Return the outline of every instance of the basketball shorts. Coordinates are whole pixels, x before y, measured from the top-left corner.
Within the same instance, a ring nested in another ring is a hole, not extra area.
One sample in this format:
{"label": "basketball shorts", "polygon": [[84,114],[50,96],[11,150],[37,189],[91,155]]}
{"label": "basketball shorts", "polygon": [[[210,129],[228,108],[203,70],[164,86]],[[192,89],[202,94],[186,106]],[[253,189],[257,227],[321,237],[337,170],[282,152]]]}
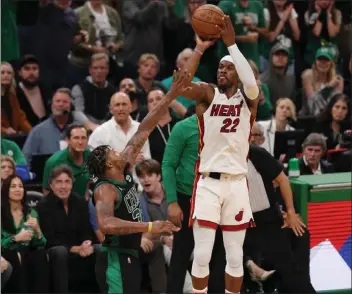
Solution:
{"label": "basketball shorts", "polygon": [[194,220],[197,219],[199,225],[216,229],[219,224],[223,231],[236,231],[243,230],[254,225],[253,217],[250,205],[248,188],[246,176],[244,175],[232,175],[222,174],[220,179],[214,179],[206,175],[200,174],[196,177],[191,203],[190,225],[192,225]]}
{"label": "basketball shorts", "polygon": [[100,252],[97,257],[96,268],[96,274],[101,293],[108,294],[131,294],[140,293],[141,275],[141,271],[139,259],[135,256],[123,253],[118,253],[114,247],[110,249],[105,249]]}

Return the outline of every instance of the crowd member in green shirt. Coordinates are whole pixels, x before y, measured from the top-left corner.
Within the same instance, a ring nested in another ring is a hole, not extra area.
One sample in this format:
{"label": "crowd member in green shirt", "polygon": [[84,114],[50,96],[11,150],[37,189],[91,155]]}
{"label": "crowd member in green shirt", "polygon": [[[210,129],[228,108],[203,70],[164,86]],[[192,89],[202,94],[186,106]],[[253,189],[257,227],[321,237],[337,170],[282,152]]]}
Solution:
{"label": "crowd member in green shirt", "polygon": [[71,124],[67,130],[67,139],[68,147],[62,150],[55,152],[46,162],[43,174],[43,192],[46,196],[50,191],[49,176],[52,170],[59,165],[66,164],[73,170],[74,178],[73,192],[77,193],[79,196],[88,197],[89,174],[85,167],[85,163],[90,155],[90,151],[87,147],[88,143],[88,134],[83,125],[77,124]]}
{"label": "crowd member in green shirt", "polygon": [[[14,270],[9,282],[4,290],[5,293],[27,293],[31,290],[35,293],[46,293],[49,289],[49,267],[45,248],[46,240],[41,231],[38,218],[37,212],[26,205],[26,196],[22,179],[16,175],[12,175],[8,179],[4,181],[1,190],[2,201],[1,208],[1,254],[12,266]],[[31,270],[31,278],[29,279],[28,274]]]}
{"label": "crowd member in green shirt", "polygon": [[[238,45],[239,49],[247,59],[253,60],[259,68],[260,51],[259,53],[259,34],[263,35],[267,35],[267,30],[265,27],[264,8],[261,2],[256,0],[222,0],[218,5],[226,15],[229,15],[234,26],[236,34],[236,44]],[[220,40],[218,43],[218,57],[219,59],[228,54],[225,44]]]}
{"label": "crowd member in green shirt", "polygon": [[[188,222],[190,214],[190,201],[192,196],[193,186],[195,175],[195,166],[198,156],[199,133],[198,128],[197,115],[201,115],[206,109],[205,105],[200,104],[196,106],[196,114],[193,115],[181,121],[174,126],[165,149],[162,165],[163,186],[166,194],[166,199],[169,205],[168,210],[169,219],[176,225],[182,229],[174,235],[172,254],[169,268],[168,277],[167,293],[182,293],[186,273],[194,246],[193,233],[192,229],[188,227]],[[216,237],[211,264],[212,268],[209,281],[209,293],[223,293],[225,288],[224,281],[224,277],[225,255],[221,232],[218,229]]]}
{"label": "crowd member in green shirt", "polygon": [[25,165],[28,163],[27,162],[24,155],[19,147],[15,142],[5,139],[1,138],[1,155],[6,155],[12,157],[16,164],[19,165]]}

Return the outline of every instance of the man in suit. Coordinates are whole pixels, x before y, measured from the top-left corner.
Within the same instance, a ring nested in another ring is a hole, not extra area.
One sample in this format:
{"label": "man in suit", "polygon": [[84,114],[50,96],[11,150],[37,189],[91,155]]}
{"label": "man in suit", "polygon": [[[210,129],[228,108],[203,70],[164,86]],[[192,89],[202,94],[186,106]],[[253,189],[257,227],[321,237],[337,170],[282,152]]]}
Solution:
{"label": "man in suit", "polygon": [[333,173],[334,171],[333,166],[322,158],[325,153],[327,149],[326,140],[323,135],[316,133],[311,133],[305,140],[302,145],[303,151],[303,155],[300,159],[300,175],[311,175],[313,174],[318,175],[328,173]]}

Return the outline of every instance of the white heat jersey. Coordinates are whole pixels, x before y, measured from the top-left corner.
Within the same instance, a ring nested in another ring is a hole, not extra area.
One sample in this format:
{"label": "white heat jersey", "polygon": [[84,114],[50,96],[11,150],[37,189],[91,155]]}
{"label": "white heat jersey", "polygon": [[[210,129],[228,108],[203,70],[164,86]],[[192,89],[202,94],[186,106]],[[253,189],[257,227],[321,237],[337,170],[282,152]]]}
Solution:
{"label": "white heat jersey", "polygon": [[200,144],[199,149],[200,159],[198,171],[201,173],[207,173],[212,172],[225,173],[234,175],[247,173],[247,159],[249,148],[250,131],[254,120],[243,95],[240,88],[235,95],[228,99],[226,95],[219,92],[218,88],[215,88],[214,98],[211,104],[205,113],[198,120],[200,136]]}

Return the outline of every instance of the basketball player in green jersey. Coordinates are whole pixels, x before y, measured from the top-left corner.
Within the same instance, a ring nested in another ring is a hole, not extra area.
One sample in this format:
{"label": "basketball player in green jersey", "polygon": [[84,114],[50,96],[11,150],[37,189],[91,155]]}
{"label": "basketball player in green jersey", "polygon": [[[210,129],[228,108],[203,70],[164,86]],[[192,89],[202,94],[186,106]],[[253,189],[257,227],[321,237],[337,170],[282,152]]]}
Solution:
{"label": "basketball player in green jersey", "polygon": [[140,247],[142,233],[158,234],[163,233],[170,234],[180,229],[167,221],[143,222],[141,208],[137,191],[131,173],[136,158],[151,132],[156,126],[161,115],[167,111],[170,103],[187,89],[191,82],[191,78],[187,71],[183,70],[174,73],[174,79],[170,90],[156,108],[149,113],[141,123],[137,131],[127,144],[125,148],[120,154],[107,145],[99,146],[93,150],[87,162],[87,167],[91,175],[98,179],[94,193],[94,200],[96,208],[97,220],[101,231],[105,236],[101,253],[98,258],[96,266],[97,274],[97,279],[103,293],[129,293],[134,294],[140,292],[140,265],[138,259],[138,251]]}

